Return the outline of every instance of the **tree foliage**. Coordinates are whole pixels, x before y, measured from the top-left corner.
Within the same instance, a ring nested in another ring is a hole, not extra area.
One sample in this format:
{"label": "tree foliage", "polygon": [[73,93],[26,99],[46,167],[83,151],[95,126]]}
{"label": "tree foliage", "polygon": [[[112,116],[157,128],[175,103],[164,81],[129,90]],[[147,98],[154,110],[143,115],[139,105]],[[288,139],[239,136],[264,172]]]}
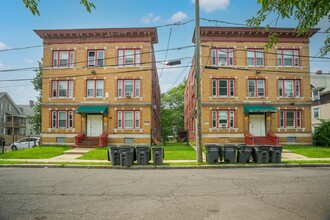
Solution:
{"label": "tree foliage", "polygon": [[[330,0],[258,0],[258,3],[262,5],[260,10],[257,13],[256,17],[253,17],[247,20],[247,24],[252,27],[260,28],[262,24],[271,13],[277,13],[277,16],[275,25],[276,27],[278,19],[293,18],[298,21],[298,25],[296,26],[296,30],[298,34],[303,34],[307,32],[312,28],[316,27],[320,20],[324,18],[328,20],[328,25],[330,22]],[[330,36],[325,41],[323,46],[320,51],[321,56],[325,55],[329,52],[330,48]],[[278,34],[272,33],[269,38],[269,42],[266,46],[266,48],[271,48],[275,43],[276,45]],[[326,33],[330,33],[330,27],[328,26],[325,31]],[[265,29],[266,31],[270,25],[266,25]]]}
{"label": "tree foliage", "polygon": [[321,120],[321,125],[316,127],[314,132],[313,135],[313,145],[315,146],[330,147],[330,120]]}
{"label": "tree foliage", "polygon": [[[25,5],[25,7],[29,9],[33,15],[37,15],[40,16],[40,12],[38,8],[38,3],[39,5],[40,0],[23,0],[23,2]],[[87,0],[81,0],[80,3],[80,4],[84,6],[89,13],[91,13],[91,10],[96,8],[95,4]]]}
{"label": "tree foliage", "polygon": [[162,130],[166,130],[168,132],[166,133],[174,132],[178,129],[183,129],[184,125],[184,93],[186,85],[186,80],[185,80],[177,86],[173,88],[169,91],[161,94],[161,124]]}
{"label": "tree foliage", "polygon": [[41,112],[42,98],[42,63],[40,60],[38,63],[38,67],[39,68],[35,69],[36,75],[32,81],[35,91],[36,91],[40,94],[37,97],[37,101],[35,102],[34,109],[34,115],[29,118],[29,121],[32,125],[34,131],[38,134],[41,132],[41,128],[42,116]]}

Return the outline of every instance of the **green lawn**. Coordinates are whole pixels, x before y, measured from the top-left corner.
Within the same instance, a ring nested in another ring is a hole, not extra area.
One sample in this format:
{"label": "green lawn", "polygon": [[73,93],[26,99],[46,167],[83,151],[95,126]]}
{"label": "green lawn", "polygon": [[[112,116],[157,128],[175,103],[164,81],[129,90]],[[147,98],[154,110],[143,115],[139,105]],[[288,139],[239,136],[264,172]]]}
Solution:
{"label": "green lawn", "polygon": [[55,157],[61,155],[63,152],[72,148],[71,146],[40,146],[28,149],[24,149],[6,153],[1,155],[0,154],[0,158],[7,159],[45,159]]}
{"label": "green lawn", "polygon": [[191,147],[186,145],[186,143],[166,143],[165,147],[164,145],[164,150],[165,156],[164,160],[196,160],[196,154],[195,150]]}
{"label": "green lawn", "polygon": [[80,157],[76,159],[89,160],[108,160],[107,154],[108,148],[109,147],[106,147],[102,148],[97,148],[90,151],[81,156],[82,157]]}
{"label": "green lawn", "polygon": [[330,158],[330,148],[328,147],[323,147],[305,146],[284,146],[284,150],[285,149],[292,151],[294,153],[300,154],[307,157],[312,158]]}

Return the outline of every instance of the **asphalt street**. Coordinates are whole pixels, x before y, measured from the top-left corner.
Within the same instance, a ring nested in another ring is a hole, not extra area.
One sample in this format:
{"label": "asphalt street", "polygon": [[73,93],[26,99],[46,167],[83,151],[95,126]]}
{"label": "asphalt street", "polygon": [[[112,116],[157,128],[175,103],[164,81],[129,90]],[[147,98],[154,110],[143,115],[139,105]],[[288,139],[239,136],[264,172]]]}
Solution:
{"label": "asphalt street", "polygon": [[157,169],[145,170],[119,169],[121,170],[105,169],[35,168],[0,168],[0,219],[115,219],[245,219],[306,219],[321,220],[330,219],[330,168],[253,168],[231,169],[173,169],[161,170]]}

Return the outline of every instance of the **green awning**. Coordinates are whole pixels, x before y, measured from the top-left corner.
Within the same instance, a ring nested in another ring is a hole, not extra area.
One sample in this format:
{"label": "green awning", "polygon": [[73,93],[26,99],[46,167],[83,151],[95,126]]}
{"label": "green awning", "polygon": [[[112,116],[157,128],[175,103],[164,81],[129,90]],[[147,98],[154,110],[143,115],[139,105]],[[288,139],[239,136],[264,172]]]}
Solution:
{"label": "green awning", "polygon": [[272,106],[262,105],[252,105],[254,106],[250,105],[252,106],[244,106],[244,114],[253,113],[270,112],[277,112],[277,109],[276,108]]}
{"label": "green awning", "polygon": [[108,112],[108,106],[80,106],[76,111],[76,113],[80,114],[84,113],[89,114],[107,114]]}

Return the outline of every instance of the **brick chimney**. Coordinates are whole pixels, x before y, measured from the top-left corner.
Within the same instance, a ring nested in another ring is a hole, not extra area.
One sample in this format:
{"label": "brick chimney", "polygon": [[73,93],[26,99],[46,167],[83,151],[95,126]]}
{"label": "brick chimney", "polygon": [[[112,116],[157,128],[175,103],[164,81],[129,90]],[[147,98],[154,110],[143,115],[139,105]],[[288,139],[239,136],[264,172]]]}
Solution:
{"label": "brick chimney", "polygon": [[34,101],[33,100],[29,100],[29,106],[32,108],[34,105]]}

